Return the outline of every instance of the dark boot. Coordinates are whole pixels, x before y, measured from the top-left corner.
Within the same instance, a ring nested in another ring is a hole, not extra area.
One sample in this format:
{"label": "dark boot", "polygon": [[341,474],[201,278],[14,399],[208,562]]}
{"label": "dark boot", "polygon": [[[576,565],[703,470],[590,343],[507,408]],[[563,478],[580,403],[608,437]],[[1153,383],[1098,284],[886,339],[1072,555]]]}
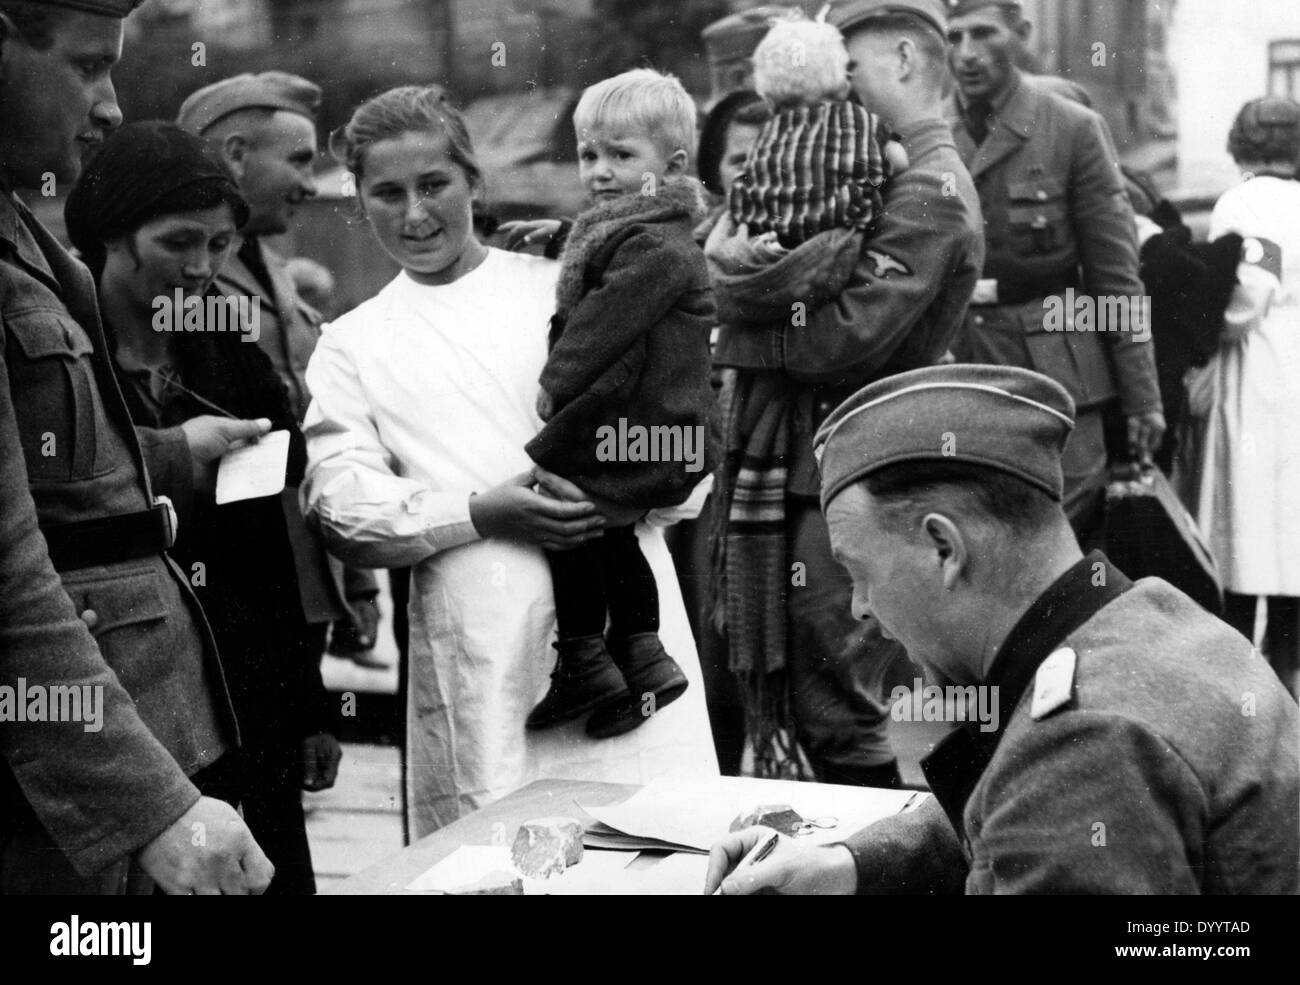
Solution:
{"label": "dark boot", "polygon": [[597,709],[588,721],[586,731],[592,738],[607,738],[630,732],[682,695],[689,685],[681,669],[665,651],[657,633],[640,633],[625,638],[610,640],[610,652],[622,673],[629,693]]}
{"label": "dark boot", "polygon": [[623,678],[607,651],[602,636],[594,636],[563,640],[554,644],[557,654],[550,688],[543,699],[528,716],[526,726],[530,729],[544,729],[573,719],[598,706],[627,696],[628,692]]}

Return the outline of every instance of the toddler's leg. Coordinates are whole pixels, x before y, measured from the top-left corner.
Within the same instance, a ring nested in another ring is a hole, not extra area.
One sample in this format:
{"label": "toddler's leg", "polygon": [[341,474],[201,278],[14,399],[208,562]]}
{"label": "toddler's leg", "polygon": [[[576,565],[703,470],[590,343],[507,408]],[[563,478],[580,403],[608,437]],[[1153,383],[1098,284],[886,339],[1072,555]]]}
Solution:
{"label": "toddler's leg", "polygon": [[566,722],[628,693],[622,676],[607,651],[603,635],[606,619],[606,606],[601,552],[589,543],[569,551],[547,552],[547,558],[552,574],[557,623],[556,663],[548,693],[530,714],[526,724],[529,729],[543,729]]}
{"label": "toddler's leg", "polygon": [[609,650],[626,681],[629,694],[596,710],[587,723],[587,734],[600,739],[632,731],[679,697],[689,685],[680,667],[666,652],[658,635],[658,593],[651,568],[640,550],[634,526],[608,530],[598,542],[603,555],[611,619]]}

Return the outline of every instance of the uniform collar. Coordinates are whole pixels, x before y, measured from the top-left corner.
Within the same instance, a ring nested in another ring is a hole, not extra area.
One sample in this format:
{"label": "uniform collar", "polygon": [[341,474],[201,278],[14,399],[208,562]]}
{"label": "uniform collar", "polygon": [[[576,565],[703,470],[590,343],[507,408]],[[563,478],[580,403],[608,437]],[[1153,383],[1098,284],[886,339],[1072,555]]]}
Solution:
{"label": "uniform collar", "polygon": [[1025,691],[1029,688],[1040,665],[1064,640],[1132,586],[1131,580],[1111,564],[1101,551],[1093,551],[1068,569],[1031,604],[1011,630],[997,652],[983,686],[998,687],[998,727],[990,732],[981,731],[977,722],[968,722],[947,736],[922,763],[924,774],[958,834],[962,833],[965,804],[996,749]]}
{"label": "uniform collar", "polygon": [[897,136],[907,152],[909,159],[914,161],[936,146],[954,146],[952,130],[946,120],[937,118],[917,120],[897,130]]}
{"label": "uniform collar", "polygon": [[[1028,137],[1033,127],[1035,112],[1034,89],[1019,69],[1013,68],[1008,84],[993,101],[989,123],[992,134],[1003,127],[1022,138]],[[967,103],[958,89],[951,98],[949,112],[949,121],[954,127],[959,126],[965,131]]]}

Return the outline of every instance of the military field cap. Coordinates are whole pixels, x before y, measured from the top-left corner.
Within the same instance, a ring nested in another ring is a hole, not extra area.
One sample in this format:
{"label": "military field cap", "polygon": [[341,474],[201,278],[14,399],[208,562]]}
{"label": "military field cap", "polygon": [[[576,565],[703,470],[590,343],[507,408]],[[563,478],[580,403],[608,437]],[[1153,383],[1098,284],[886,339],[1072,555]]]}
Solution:
{"label": "military field cap", "polygon": [[219,120],[232,113],[249,108],[260,108],[290,111],[314,120],[321,101],[322,90],[312,82],[293,74],[277,71],[269,71],[258,74],[245,73],[222,80],[195,91],[182,103],[177,119],[177,124],[194,133],[202,134]]}
{"label": "military field cap", "polygon": [[912,14],[933,27],[942,36],[946,37],[947,14],[943,0],[843,0],[834,4],[828,18],[844,35],[872,19],[900,13]]}
{"label": "military field cap", "polygon": [[949,6],[948,17],[953,18],[963,16],[989,6],[1010,7],[1022,9],[1023,5],[1019,0],[949,0]]}
{"label": "military field cap", "polygon": [[780,5],[764,5],[729,15],[711,23],[701,31],[701,38],[711,59],[717,61],[749,58],[757,45],[771,28],[773,20],[799,13],[799,8]]}
{"label": "military field cap", "polygon": [[111,17],[124,18],[142,4],[145,0],[24,0],[31,6],[59,8]]}
{"label": "military field cap", "polygon": [[1060,454],[1074,424],[1075,404],[1063,387],[1046,376],[1022,368],[969,364],[953,364],[908,371],[868,385],[832,411],[813,440],[822,480],[823,510],[843,489],[876,471],[898,463],[928,461],[979,465],[1014,475],[1060,501],[1064,490]]}

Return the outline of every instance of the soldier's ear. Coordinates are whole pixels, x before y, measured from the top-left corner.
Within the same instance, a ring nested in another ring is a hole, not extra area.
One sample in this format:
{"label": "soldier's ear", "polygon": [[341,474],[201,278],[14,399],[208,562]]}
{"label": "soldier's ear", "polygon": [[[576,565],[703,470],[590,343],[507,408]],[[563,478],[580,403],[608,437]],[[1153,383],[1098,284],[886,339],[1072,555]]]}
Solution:
{"label": "soldier's ear", "polygon": [[235,177],[237,182],[243,180],[246,163],[251,146],[246,136],[239,133],[230,133],[221,141],[220,150],[222,155]]}
{"label": "soldier's ear", "polygon": [[1015,26],[1014,30],[1022,43],[1027,43],[1032,33],[1032,22],[1026,18],[1022,17],[1019,23]]}

